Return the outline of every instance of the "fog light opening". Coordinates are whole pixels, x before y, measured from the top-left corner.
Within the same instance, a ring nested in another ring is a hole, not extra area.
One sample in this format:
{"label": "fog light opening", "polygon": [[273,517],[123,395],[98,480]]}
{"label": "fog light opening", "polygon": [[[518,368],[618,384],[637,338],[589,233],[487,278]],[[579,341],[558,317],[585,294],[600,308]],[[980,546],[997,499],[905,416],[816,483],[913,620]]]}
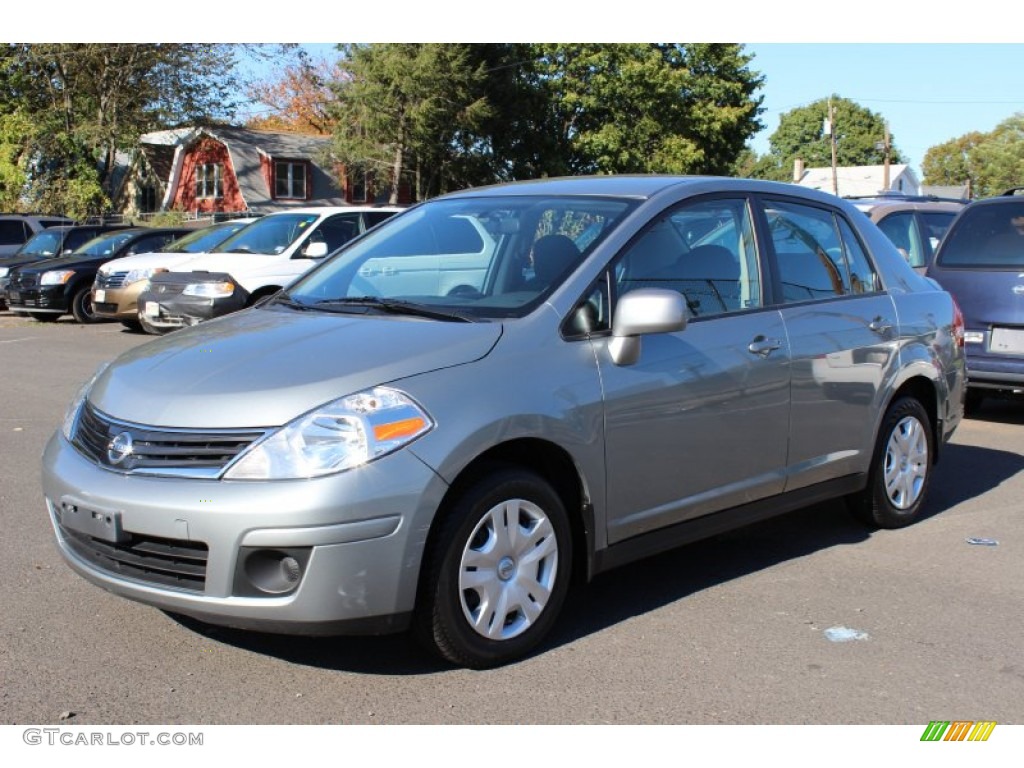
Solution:
{"label": "fog light opening", "polygon": [[294,590],[301,581],[304,571],[304,563],[290,553],[277,550],[257,550],[250,553],[244,562],[244,572],[251,585],[261,592],[272,594],[285,594]]}

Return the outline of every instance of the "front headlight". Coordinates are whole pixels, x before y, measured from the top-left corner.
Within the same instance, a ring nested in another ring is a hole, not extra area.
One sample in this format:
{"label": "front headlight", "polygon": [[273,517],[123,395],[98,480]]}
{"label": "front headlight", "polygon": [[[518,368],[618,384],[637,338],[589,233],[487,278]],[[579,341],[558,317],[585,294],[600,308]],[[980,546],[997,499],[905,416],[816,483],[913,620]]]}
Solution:
{"label": "front headlight", "polygon": [[125,287],[141,280],[147,280],[155,274],[168,271],[166,268],[140,268],[129,271],[125,277],[123,284]]}
{"label": "front headlight", "polygon": [[9,267],[0,267],[0,278],[6,277],[9,271]]}
{"label": "front headlight", "polygon": [[188,284],[183,291],[183,295],[197,297],[214,298],[230,296],[234,292],[235,286],[232,282],[226,281],[219,282]]}
{"label": "front headlight", "polygon": [[363,465],[399,449],[432,429],[434,424],[430,416],[405,394],[393,389],[379,387],[333,401],[304,414],[246,449],[224,475],[227,480],[267,480],[311,478],[335,473]]}
{"label": "front headlight", "polygon": [[79,412],[89,392],[96,381],[109,365],[109,361],[100,365],[92,376],[86,383],[82,385],[69,405],[63,417],[61,432],[69,442],[73,439],[76,424]]}
{"label": "front headlight", "polygon": [[43,273],[40,283],[43,286],[64,284],[75,274],[73,270],[54,270]]}

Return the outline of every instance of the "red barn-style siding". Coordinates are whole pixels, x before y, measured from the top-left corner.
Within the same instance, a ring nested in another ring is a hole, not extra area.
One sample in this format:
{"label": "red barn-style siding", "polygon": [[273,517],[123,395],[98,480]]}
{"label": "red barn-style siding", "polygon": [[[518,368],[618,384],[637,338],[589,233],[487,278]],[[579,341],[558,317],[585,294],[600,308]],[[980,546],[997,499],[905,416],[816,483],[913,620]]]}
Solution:
{"label": "red barn-style siding", "polygon": [[[177,187],[173,199],[172,207],[178,210],[193,211],[203,213],[245,211],[247,206],[241,194],[236,176],[233,170],[229,153],[225,145],[209,137],[202,137],[186,150]],[[206,165],[220,165],[219,197],[211,194],[201,197],[197,196],[197,168]]]}

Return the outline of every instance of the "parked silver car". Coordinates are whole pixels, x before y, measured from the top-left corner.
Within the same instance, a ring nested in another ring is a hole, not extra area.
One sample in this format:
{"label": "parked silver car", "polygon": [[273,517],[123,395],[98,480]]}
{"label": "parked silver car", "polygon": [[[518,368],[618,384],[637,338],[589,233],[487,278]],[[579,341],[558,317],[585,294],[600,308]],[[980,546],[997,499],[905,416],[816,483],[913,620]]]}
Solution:
{"label": "parked silver car", "polygon": [[919,518],[939,449],[961,421],[965,378],[962,321],[950,295],[911,269],[881,232],[850,204],[819,192],[773,183],[714,177],[604,177],[539,181],[465,191],[415,206],[362,237],[262,305],[135,348],[98,373],[76,397],[43,457],[43,492],[62,555],[76,572],[116,594],[216,624],[289,633],[384,632],[412,628],[429,646],[454,663],[480,668],[503,663],[531,651],[555,622],[572,578],[587,578],[620,564],[824,499],[845,497],[870,525],[899,528]]}

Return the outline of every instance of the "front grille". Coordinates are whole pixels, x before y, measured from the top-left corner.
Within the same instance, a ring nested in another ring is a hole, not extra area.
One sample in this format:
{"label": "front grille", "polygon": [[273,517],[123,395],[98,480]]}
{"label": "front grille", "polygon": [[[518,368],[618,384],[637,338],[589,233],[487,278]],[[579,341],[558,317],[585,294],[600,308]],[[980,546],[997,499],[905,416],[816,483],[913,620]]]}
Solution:
{"label": "front grille", "polygon": [[145,582],[200,592],[204,590],[208,556],[208,545],[201,542],[176,540],[130,534],[128,541],[121,543],[111,543],[65,527],[61,524],[60,533],[65,543],[77,556],[104,571]]}
{"label": "front grille", "polygon": [[129,272],[121,271],[112,273],[99,273],[96,279],[95,287],[101,289],[106,289],[121,288],[124,284],[125,278]]}
{"label": "front grille", "polygon": [[214,477],[236,456],[249,445],[264,434],[264,430],[182,430],[144,426],[117,420],[95,409],[87,402],[81,410],[72,443],[84,454],[106,468],[127,473],[205,477]]}
{"label": "front grille", "polygon": [[36,288],[39,284],[40,274],[32,273],[23,274],[19,272],[14,272],[10,274],[10,288],[14,290],[24,290]]}

